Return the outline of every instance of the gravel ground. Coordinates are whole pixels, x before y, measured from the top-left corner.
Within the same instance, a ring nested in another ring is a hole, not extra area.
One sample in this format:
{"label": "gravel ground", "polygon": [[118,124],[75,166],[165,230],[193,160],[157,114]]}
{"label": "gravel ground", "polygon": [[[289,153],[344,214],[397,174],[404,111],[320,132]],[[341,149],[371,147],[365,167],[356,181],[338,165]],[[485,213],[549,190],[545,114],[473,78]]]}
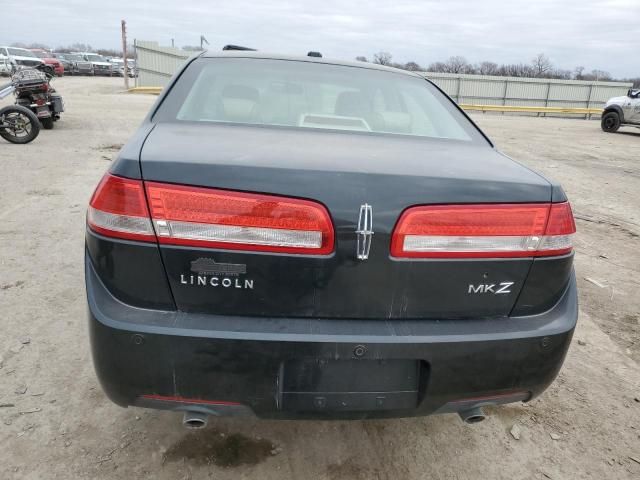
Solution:
{"label": "gravel ground", "polygon": [[637,293],[640,282],[640,130],[628,129],[626,134],[604,134],[596,121],[568,119],[478,115],[473,117],[503,151],[562,183],[576,211],[578,229],[576,261],[581,307],[579,324],[564,369],[548,391],[530,404],[490,409],[486,422],[465,426],[454,414],[415,419],[338,422],[293,421],[279,422],[244,419],[226,419],[212,422],[207,429],[191,433],[181,428],[178,414],[115,406],[104,397],[94,375],[87,336],[83,275],[83,238],[85,207],[93,189],[122,143],[130,136],[155,98],[150,96],[122,94],[122,79],[72,78],[55,80],[68,109],[53,131],[44,131],[34,143],[22,147],[0,142],[0,300],[2,320],[0,335],[0,479],[102,478],[215,479],[247,478],[389,479],[404,478],[443,479],[506,478],[511,479],[640,478],[640,299]]}

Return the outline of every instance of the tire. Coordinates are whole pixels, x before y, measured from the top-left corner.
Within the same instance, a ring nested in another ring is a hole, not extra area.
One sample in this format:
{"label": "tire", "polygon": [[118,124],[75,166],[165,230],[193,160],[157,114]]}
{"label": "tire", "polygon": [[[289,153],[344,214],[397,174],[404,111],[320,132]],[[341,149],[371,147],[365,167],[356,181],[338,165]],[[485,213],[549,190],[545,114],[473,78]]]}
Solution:
{"label": "tire", "polygon": [[601,127],[603,131],[609,133],[613,133],[617,132],[621,125],[620,117],[618,113],[614,111],[609,111],[604,114],[601,119]]}
{"label": "tire", "polygon": [[20,117],[22,124],[21,133],[19,137],[17,132],[13,132],[7,128],[0,128],[0,136],[11,143],[18,144],[25,144],[31,142],[39,135],[40,129],[40,122],[34,113],[28,109],[17,105],[0,108],[0,123],[4,118],[4,122],[10,123],[14,121],[15,117]]}
{"label": "tire", "polygon": [[49,117],[47,118],[43,118],[40,120],[44,129],[46,130],[50,130],[54,128],[54,119],[53,117]]}

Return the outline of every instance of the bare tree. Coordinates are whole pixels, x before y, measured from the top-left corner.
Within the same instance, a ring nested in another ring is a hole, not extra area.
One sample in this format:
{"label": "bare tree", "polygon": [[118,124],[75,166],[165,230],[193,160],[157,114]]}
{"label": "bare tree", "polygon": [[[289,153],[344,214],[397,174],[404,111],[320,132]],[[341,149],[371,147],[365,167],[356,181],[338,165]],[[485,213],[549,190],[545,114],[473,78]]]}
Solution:
{"label": "bare tree", "polygon": [[379,52],[375,54],[374,53],[374,58],[373,63],[379,64],[382,65],[389,65],[391,64],[392,56],[390,53],[382,51]]}
{"label": "bare tree", "polygon": [[20,42],[16,42],[10,45],[13,47],[20,48],[35,49],[50,50],[49,46],[45,44],[36,42],[27,44],[25,43]]}
{"label": "bare tree", "polygon": [[469,73],[472,68],[465,58],[461,56],[451,56],[444,65],[446,73]]}
{"label": "bare tree", "polygon": [[597,69],[593,69],[590,73],[582,75],[585,80],[600,81],[608,81],[612,80],[612,76],[609,72]]}
{"label": "bare tree", "polygon": [[367,58],[364,56],[358,56],[354,59],[357,61],[366,62],[368,62]]}
{"label": "bare tree", "polygon": [[451,57],[445,62],[436,62],[429,64],[428,71],[436,72],[451,73],[468,73],[472,69],[464,57],[457,56]]}
{"label": "bare tree", "polygon": [[553,69],[548,73],[547,77],[550,78],[559,79],[570,80],[572,77],[572,73],[570,70],[560,69]]}
{"label": "bare tree", "polygon": [[427,67],[427,71],[432,72],[436,72],[440,73],[441,72],[445,72],[446,67],[444,62],[433,62]]}
{"label": "bare tree", "polygon": [[547,56],[543,53],[539,53],[533,58],[532,63],[533,70],[536,77],[544,77],[552,70],[553,66],[551,62]]}
{"label": "bare tree", "polygon": [[114,49],[97,49],[96,52],[100,55],[107,57],[120,57],[123,53]]}
{"label": "bare tree", "polygon": [[573,78],[576,80],[583,80],[583,73],[585,69],[586,68],[582,66],[578,66],[574,68]]}
{"label": "bare tree", "polygon": [[403,68],[410,71],[419,71],[423,70],[421,66],[415,62],[411,61],[405,64]]}
{"label": "bare tree", "polygon": [[499,67],[497,63],[492,62],[488,61],[484,61],[476,66],[476,71],[481,75],[498,75],[499,71]]}
{"label": "bare tree", "polygon": [[93,51],[92,45],[88,44],[78,43],[74,43],[69,46],[69,47],[71,51],[84,52],[89,52]]}
{"label": "bare tree", "polygon": [[529,65],[520,63],[521,64],[511,64],[501,65],[499,68],[499,75],[502,76],[525,77],[534,77],[535,73],[533,67]]}

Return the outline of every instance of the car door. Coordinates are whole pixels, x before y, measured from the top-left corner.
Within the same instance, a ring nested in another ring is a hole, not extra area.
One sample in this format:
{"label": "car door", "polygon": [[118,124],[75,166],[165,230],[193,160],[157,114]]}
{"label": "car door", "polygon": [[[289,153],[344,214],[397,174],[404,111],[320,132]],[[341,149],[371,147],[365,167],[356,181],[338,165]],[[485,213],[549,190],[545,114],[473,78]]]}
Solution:
{"label": "car door", "polygon": [[628,102],[627,111],[625,111],[625,117],[631,122],[640,124],[640,90],[635,90],[635,97],[629,97]]}

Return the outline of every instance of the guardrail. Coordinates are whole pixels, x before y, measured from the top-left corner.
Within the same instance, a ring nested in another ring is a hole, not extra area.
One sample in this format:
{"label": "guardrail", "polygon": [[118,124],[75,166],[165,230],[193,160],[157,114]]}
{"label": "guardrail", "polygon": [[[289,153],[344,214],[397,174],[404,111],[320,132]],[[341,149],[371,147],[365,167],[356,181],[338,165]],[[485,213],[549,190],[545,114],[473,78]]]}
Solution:
{"label": "guardrail", "polygon": [[525,106],[491,105],[460,104],[459,106],[465,110],[472,111],[493,112],[509,112],[518,113],[516,112],[531,113],[569,114],[586,115],[600,115],[604,109],[600,108],[582,108],[578,107],[574,108],[566,107]]}
{"label": "guardrail", "polygon": [[[548,114],[575,115],[584,115],[587,119],[593,115],[602,115],[602,108],[562,107],[528,106],[491,105],[459,104],[461,108],[468,111],[495,112],[522,113]],[[162,87],[135,87],[128,90],[132,93],[152,94],[157,95],[162,91]]]}

